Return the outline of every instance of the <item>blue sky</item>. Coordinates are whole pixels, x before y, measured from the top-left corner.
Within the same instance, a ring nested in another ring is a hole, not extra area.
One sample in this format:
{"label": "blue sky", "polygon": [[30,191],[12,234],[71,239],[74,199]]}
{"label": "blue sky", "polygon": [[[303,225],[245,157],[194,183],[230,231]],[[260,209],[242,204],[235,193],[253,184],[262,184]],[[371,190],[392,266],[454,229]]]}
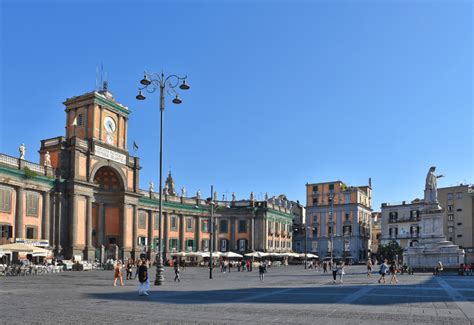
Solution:
{"label": "blue sky", "polygon": [[136,90],[144,69],[190,76],[191,90],[182,94],[183,104],[175,107],[168,98],[165,116],[164,170],[171,168],[178,188],[185,185],[190,194],[199,189],[207,197],[212,183],[220,194],[236,192],[238,198],[247,198],[251,190],[261,199],[266,191],[271,195],[286,194],[291,199],[305,202],[305,183],[340,180],[352,185],[365,185],[372,176],[374,192],[374,210],[379,210],[381,202],[392,202],[422,197],[425,177],[428,167],[435,164],[446,177],[439,182],[440,187],[474,180],[473,164],[472,59],[472,3],[468,1],[136,1],[59,2],[2,0],[1,6],[0,152],[16,156],[21,142],[27,146],[27,160],[38,161],[39,140],[64,135],[65,114],[62,102],[67,98],[95,89],[96,69],[103,62],[114,97],[132,110],[129,122],[129,143],[138,142],[142,167],[141,186],[146,189],[149,179],[158,183],[159,98],[155,94],[142,103],[135,100]]}

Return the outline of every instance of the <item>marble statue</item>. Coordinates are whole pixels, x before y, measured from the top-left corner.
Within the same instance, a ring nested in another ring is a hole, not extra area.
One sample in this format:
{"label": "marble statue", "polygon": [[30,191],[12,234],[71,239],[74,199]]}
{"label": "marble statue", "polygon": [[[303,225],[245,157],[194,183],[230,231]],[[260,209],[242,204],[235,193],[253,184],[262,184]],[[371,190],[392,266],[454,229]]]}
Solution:
{"label": "marble statue", "polygon": [[254,201],[254,195],[253,190],[250,194],[250,201]]}
{"label": "marble statue", "polygon": [[181,195],[182,197],[186,197],[186,189],[187,188],[183,187],[181,189]]}
{"label": "marble statue", "polygon": [[430,168],[426,177],[425,188],[424,199],[425,203],[438,203],[437,194],[437,179],[445,176],[443,175],[436,175],[434,174],[436,167],[432,166]]}
{"label": "marble statue", "polygon": [[269,199],[268,192],[265,192],[265,201],[269,201],[267,200]]}
{"label": "marble statue", "polygon": [[26,148],[23,143],[22,143],[19,148],[20,155],[19,159],[24,159],[25,157]]}
{"label": "marble statue", "polygon": [[45,155],[44,166],[49,167],[51,167],[51,159],[49,151],[46,151]]}
{"label": "marble statue", "polygon": [[153,181],[150,181],[149,186],[149,190],[150,192],[154,192],[154,185]]}
{"label": "marble statue", "polygon": [[213,201],[216,202],[218,201],[218,196],[217,191],[214,191],[213,196]]}
{"label": "marble statue", "polygon": [[235,192],[232,192],[232,202],[235,202],[236,200],[236,196]]}
{"label": "marble statue", "polygon": [[165,186],[163,190],[163,194],[168,195],[169,193],[168,192],[169,188],[167,183],[165,183]]}
{"label": "marble statue", "polygon": [[199,189],[196,194],[196,198],[199,199],[200,199],[201,195],[201,193]]}

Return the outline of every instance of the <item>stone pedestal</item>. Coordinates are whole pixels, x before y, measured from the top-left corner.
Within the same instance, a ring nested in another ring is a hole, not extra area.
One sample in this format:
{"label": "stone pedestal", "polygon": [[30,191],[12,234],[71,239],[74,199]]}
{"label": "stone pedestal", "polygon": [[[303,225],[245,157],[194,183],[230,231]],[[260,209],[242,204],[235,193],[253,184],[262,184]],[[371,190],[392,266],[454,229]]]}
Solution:
{"label": "stone pedestal", "polygon": [[414,268],[434,268],[439,261],[443,262],[444,267],[459,267],[459,264],[464,263],[464,250],[455,245],[451,242],[446,240],[443,231],[443,211],[436,202],[425,205],[421,213],[421,230],[420,239],[417,245],[412,247],[408,247],[403,254],[403,260],[405,264]]}

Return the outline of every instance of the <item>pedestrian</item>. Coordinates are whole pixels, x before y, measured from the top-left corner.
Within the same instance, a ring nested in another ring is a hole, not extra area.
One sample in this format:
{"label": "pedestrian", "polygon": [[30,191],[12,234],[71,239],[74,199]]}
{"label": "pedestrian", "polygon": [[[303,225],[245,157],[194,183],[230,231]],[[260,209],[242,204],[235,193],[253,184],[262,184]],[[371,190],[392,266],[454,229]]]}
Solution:
{"label": "pedestrian", "polygon": [[380,269],[379,271],[380,277],[378,281],[378,283],[381,283],[383,280],[383,283],[386,283],[385,276],[388,270],[387,259],[384,259],[384,262],[380,265]]}
{"label": "pedestrian", "polygon": [[327,273],[327,266],[328,268],[327,262],[324,261],[323,264],[323,273]]}
{"label": "pedestrian", "polygon": [[175,275],[174,282],[180,282],[180,268],[178,263],[175,263],[174,266],[174,271]]}
{"label": "pedestrian", "polygon": [[336,263],[331,263],[330,261],[330,265],[332,265],[332,269],[331,267],[333,278],[333,283],[336,283],[337,274],[338,272],[338,268]]}
{"label": "pedestrian", "polygon": [[241,261],[238,261],[237,263],[237,267],[239,273],[241,271],[241,267],[242,265]]}
{"label": "pedestrian", "polygon": [[130,259],[128,259],[125,267],[126,269],[126,277],[127,281],[129,278],[131,281],[132,277],[132,273],[133,261]]}
{"label": "pedestrian", "polygon": [[251,263],[250,260],[247,260],[246,263],[247,272],[250,272],[250,267]]}
{"label": "pedestrian", "polygon": [[343,283],[343,277],[345,274],[345,263],[343,262],[341,262],[339,268],[338,266],[338,271],[340,283]]}
{"label": "pedestrian", "polygon": [[114,271],[114,286],[115,288],[118,279],[120,279],[120,285],[124,287],[122,274],[121,270],[122,266],[120,262],[117,262]]}
{"label": "pedestrian", "polygon": [[392,262],[389,268],[389,273],[390,271],[391,277],[390,284],[392,284],[393,280],[396,283],[398,283],[397,276],[396,278],[396,274],[398,271],[398,267],[395,261],[392,261]]}
{"label": "pedestrian", "polygon": [[440,275],[443,270],[443,265],[441,261],[438,261],[438,262],[435,268],[435,275]]}
{"label": "pedestrian", "polygon": [[367,278],[371,278],[372,277],[371,273],[372,274],[373,265],[371,259],[369,259],[367,263]]}
{"label": "pedestrian", "polygon": [[265,263],[261,262],[259,266],[259,277],[260,281],[264,282],[264,274],[266,271],[266,267]]}
{"label": "pedestrian", "polygon": [[146,265],[146,263],[143,259],[143,261],[139,261],[139,265],[137,270],[139,283],[139,295],[142,296],[147,296],[149,295],[147,291],[148,291],[150,285],[149,282],[148,273],[148,269]]}
{"label": "pedestrian", "polygon": [[228,271],[230,274],[232,266],[232,262],[230,261],[228,261]]}

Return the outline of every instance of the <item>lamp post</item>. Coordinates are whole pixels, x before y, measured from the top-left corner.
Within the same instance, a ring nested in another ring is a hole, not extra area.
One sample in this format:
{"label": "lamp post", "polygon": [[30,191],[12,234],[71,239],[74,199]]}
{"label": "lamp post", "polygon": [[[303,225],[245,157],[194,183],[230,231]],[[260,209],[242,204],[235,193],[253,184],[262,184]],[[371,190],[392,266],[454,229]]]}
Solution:
{"label": "lamp post", "polygon": [[209,271],[209,279],[213,279],[213,259],[214,239],[214,226],[215,228],[214,221],[214,206],[215,202],[213,200],[214,195],[213,191],[213,187],[211,184],[211,191],[210,207],[211,209],[209,226],[210,224],[210,241],[209,248],[210,252]]}
{"label": "lamp post", "polygon": [[331,246],[330,256],[331,264],[333,261],[333,240],[334,222],[333,218],[334,208],[334,193],[330,192],[328,194],[328,199],[331,205],[331,212],[329,220],[330,232],[330,240]]}
{"label": "lamp post", "polygon": [[163,272],[164,271],[163,264],[162,237],[162,176],[163,154],[163,118],[165,106],[165,89],[175,94],[175,98],[171,101],[175,104],[181,104],[181,100],[174,88],[178,87],[183,90],[187,90],[190,88],[186,81],[187,77],[180,77],[176,75],[169,75],[165,77],[164,73],[149,73],[145,72],[144,77],[139,83],[144,86],[139,88],[139,92],[135,99],[140,100],[144,100],[147,98],[141,93],[145,89],[148,93],[152,93],[159,89],[160,91],[160,148],[159,171],[159,224],[158,247],[158,253],[156,259],[156,277],[154,283],[156,285],[162,285],[164,279]]}

